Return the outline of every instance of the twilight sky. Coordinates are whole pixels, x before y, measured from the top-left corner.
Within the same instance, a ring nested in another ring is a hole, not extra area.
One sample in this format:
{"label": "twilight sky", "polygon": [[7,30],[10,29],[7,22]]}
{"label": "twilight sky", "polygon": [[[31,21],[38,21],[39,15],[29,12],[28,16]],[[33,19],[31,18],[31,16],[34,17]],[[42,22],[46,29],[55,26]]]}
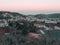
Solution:
{"label": "twilight sky", "polygon": [[39,13],[42,12],[40,13],[53,12],[60,12],[60,0],[0,0],[0,10],[13,11],[19,12],[19,11],[23,13]]}

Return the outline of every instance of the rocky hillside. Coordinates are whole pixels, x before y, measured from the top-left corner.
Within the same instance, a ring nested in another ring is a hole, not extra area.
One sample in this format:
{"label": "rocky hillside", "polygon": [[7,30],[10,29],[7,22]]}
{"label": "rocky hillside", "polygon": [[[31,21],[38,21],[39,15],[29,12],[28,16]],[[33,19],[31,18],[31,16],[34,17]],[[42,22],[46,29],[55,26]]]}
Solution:
{"label": "rocky hillside", "polygon": [[26,16],[22,14],[15,12],[4,11],[0,11],[0,19],[10,18],[20,16],[18,17],[22,17],[25,18]]}

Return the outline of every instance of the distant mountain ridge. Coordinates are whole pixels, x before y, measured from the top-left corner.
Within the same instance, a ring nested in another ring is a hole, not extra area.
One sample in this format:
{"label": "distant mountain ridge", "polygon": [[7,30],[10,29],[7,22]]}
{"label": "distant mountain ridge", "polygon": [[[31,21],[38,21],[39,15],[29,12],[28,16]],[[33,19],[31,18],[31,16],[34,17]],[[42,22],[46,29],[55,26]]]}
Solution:
{"label": "distant mountain ridge", "polygon": [[32,15],[34,14],[30,15],[25,15],[20,13],[7,11],[0,11],[0,18],[4,18],[5,13],[8,13],[8,15],[11,14],[9,15],[16,16],[21,16],[25,18],[27,16],[28,17],[29,16],[39,18],[39,19],[44,18],[60,18],[60,13],[56,13],[48,14],[40,14]]}
{"label": "distant mountain ridge", "polygon": [[48,15],[44,14],[39,14],[35,15],[35,17],[42,18],[60,18],[60,13],[55,13],[51,14],[46,14]]}

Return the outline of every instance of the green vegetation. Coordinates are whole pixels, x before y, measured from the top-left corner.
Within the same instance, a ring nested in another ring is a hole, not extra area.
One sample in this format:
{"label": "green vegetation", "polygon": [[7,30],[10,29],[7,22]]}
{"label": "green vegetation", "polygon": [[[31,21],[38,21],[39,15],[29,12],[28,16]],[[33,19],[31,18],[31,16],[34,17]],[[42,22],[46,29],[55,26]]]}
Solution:
{"label": "green vegetation", "polygon": [[43,14],[39,14],[35,15],[35,17],[40,18],[60,18],[60,13],[55,13],[51,14],[47,14],[49,15]]}

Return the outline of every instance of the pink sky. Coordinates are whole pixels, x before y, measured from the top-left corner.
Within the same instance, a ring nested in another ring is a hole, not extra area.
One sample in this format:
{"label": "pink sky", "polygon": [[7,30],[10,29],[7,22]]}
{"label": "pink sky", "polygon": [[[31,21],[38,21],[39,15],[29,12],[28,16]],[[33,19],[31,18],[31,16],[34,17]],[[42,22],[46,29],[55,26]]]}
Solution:
{"label": "pink sky", "polygon": [[35,5],[31,4],[33,5],[26,4],[28,5],[21,4],[23,5],[19,4],[11,4],[13,5],[7,4],[3,4],[1,5],[0,3],[0,10],[13,10],[18,11],[16,10],[21,11],[37,11],[42,10],[46,11],[44,10],[48,11],[52,11],[50,10],[55,11],[59,11],[60,10],[60,6],[56,5]]}
{"label": "pink sky", "polygon": [[13,11],[60,11],[60,0],[0,0],[0,10]]}

